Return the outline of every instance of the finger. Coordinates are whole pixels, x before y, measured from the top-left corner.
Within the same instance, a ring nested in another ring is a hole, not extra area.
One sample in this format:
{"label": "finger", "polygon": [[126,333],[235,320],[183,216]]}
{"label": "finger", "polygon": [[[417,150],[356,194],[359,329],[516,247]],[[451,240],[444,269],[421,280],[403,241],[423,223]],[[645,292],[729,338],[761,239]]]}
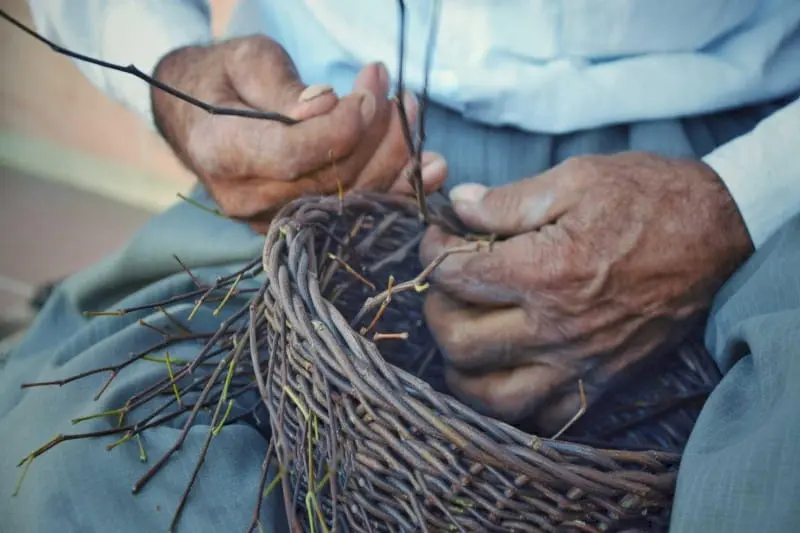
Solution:
{"label": "finger", "polygon": [[[369,162],[361,171],[356,183],[357,188],[384,191],[389,189],[409,161],[409,150],[403,132],[402,122],[397,105],[390,102],[389,111],[389,119],[387,129]],[[412,93],[406,92],[403,96],[408,118],[410,125],[415,122],[418,111],[418,102]]]}
{"label": "finger", "polygon": [[[262,227],[255,223],[267,224],[277,212],[287,203],[302,196],[333,194],[339,188],[334,180],[320,180],[313,176],[309,176],[290,181],[268,180],[256,178],[229,182],[225,187],[217,184],[215,194],[222,211],[236,219],[245,220],[255,227]],[[223,181],[218,183],[227,183]]]}
{"label": "finger", "polygon": [[[421,159],[422,169],[423,190],[427,194],[434,192],[442,187],[448,176],[448,167],[446,161],[441,155],[431,152],[424,152]],[[411,196],[415,193],[408,177],[412,169],[413,162],[409,161],[397,177],[390,189],[390,192]]]}
{"label": "finger", "polygon": [[431,289],[426,297],[424,305],[424,314],[429,328],[449,364],[462,371],[480,371],[490,369],[494,370],[519,366],[529,353],[527,346],[529,339],[537,339],[540,335],[538,325],[529,323],[524,311],[520,307],[510,306],[501,308],[474,306],[453,299],[441,291]]}
{"label": "finger", "polygon": [[239,99],[248,106],[258,110],[286,112],[297,102],[300,95],[307,87],[301,80],[294,63],[283,47],[278,43],[264,36],[250,36],[226,42],[225,67],[231,85]]}
{"label": "finger", "polygon": [[[253,147],[243,152],[244,157],[234,158],[230,165],[237,166],[235,170],[228,167],[226,174],[236,176],[235,187],[229,187],[227,193],[219,195],[223,209],[228,213],[253,222],[257,219],[262,221],[272,216],[275,210],[285,203],[303,195],[330,194],[351,183],[356,169],[361,167],[374,150],[388,123],[390,105],[384,96],[383,109],[373,110],[386,118],[373,120],[360,141],[355,152],[345,160],[338,160],[332,149],[325,154],[312,148],[304,155],[305,165],[310,166],[308,161],[317,161],[313,171],[287,179],[275,175],[276,168],[286,164],[293,156],[290,150],[277,147],[275,141],[268,149],[258,150],[257,163],[253,163]],[[353,85],[368,97],[385,95],[388,91],[388,75],[382,65],[375,64],[364,67]],[[328,119],[327,114],[284,129],[265,132],[268,140],[275,140],[280,135],[295,136],[296,132],[301,131],[310,123]],[[241,138],[242,131],[237,131],[234,138],[241,146],[247,146],[247,140]],[[258,165],[273,167],[259,172]],[[348,100],[349,96],[340,100],[340,105]],[[224,142],[233,143],[229,135]],[[242,168],[249,161],[251,166]],[[231,180],[219,180],[223,183]],[[337,113],[335,108],[331,115]]]}
{"label": "finger", "polygon": [[360,70],[354,81],[352,90],[355,92],[370,92],[378,101],[385,102],[384,110],[391,110],[391,105],[388,98],[389,86],[389,75],[386,67],[382,62],[368,64]]}
{"label": "finger", "polygon": [[298,120],[302,120],[330,111],[336,104],[338,99],[330,86],[324,85],[306,86],[302,81],[292,59],[280,44],[264,36],[252,36],[228,41],[225,45],[230,52],[226,55],[225,67],[232,86],[238,97],[247,105],[258,110],[280,112]]}
{"label": "finger", "polygon": [[[385,66],[379,62],[367,66],[361,70],[353,85],[353,91],[370,95],[374,98],[376,105],[374,117],[369,127],[365,132],[356,150],[345,158],[334,162],[336,167],[333,177],[351,188],[370,188],[370,184],[365,183],[365,177],[369,180],[370,174],[383,171],[384,175],[388,171],[373,163],[377,161],[386,164],[378,154],[385,139],[391,136],[390,129],[394,107],[388,98],[389,84],[389,75]],[[399,163],[394,162],[395,169]],[[368,171],[371,166],[373,171]],[[392,160],[387,163],[392,164]]]}
{"label": "finger", "polygon": [[[290,126],[270,121],[242,120],[237,117],[219,116],[209,117],[204,126],[194,130],[190,143],[194,159],[210,174],[226,178],[245,178],[249,176],[265,179],[291,181],[331,165],[331,161],[336,161],[353,153],[374,118],[375,102],[373,95],[355,93],[341,98],[330,112]],[[235,102],[230,102],[226,107],[245,107]]]}
{"label": "finger", "polygon": [[335,106],[339,99],[333,91],[333,87],[325,84],[308,86],[299,94],[297,102],[286,112],[287,116],[302,121],[330,112]]}
{"label": "finger", "polygon": [[488,188],[480,184],[471,183],[457,186],[452,189],[450,196],[454,209],[461,219],[474,231],[508,236],[533,231],[553,222],[577,204],[581,198],[584,189],[572,186],[576,181],[564,179],[565,173],[563,167],[556,167],[538,176],[496,188]]}
{"label": "finger", "polygon": [[451,393],[465,403],[482,413],[499,418],[510,423],[516,423],[536,414],[538,409],[549,401],[551,397],[558,395],[561,389],[574,378],[569,369],[544,363],[535,363],[524,366],[477,375],[459,371],[451,366],[447,368],[445,374],[446,382]]}
{"label": "finger", "polygon": [[526,422],[534,426],[536,430],[542,437],[550,438],[569,430],[573,423],[578,422],[584,411],[597,402],[602,396],[604,388],[597,388],[578,377],[573,380],[565,381],[559,392],[553,394],[545,401],[541,402]]}
{"label": "finger", "polygon": [[[527,294],[556,289],[566,281],[570,282],[584,265],[575,265],[576,253],[567,233],[559,226],[548,226],[540,231],[528,233],[486,246],[474,251],[450,254],[434,269],[430,276],[431,282],[457,298],[468,302],[505,304],[513,291],[520,299]],[[467,249],[475,243],[448,233],[436,226],[431,226],[423,237],[420,248],[420,258],[425,266],[438,259],[450,249]]]}
{"label": "finger", "polygon": [[290,57],[280,44],[265,37],[250,37],[239,41],[226,64],[229,77],[236,93],[244,103],[258,110],[279,112],[297,120],[301,121],[330,112],[339,100],[330,85],[322,84],[307,86],[300,78],[296,68]]}

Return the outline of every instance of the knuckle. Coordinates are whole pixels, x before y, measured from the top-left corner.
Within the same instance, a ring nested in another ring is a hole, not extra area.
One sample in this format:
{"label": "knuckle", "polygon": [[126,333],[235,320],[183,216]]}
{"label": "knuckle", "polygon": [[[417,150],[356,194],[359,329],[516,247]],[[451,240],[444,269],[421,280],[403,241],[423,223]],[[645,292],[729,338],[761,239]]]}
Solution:
{"label": "knuckle", "polygon": [[253,35],[236,39],[230,42],[233,50],[233,57],[240,59],[248,59],[262,56],[274,52],[278,46],[274,41],[263,35]]}
{"label": "knuckle", "polygon": [[[286,51],[279,43],[263,35],[254,35],[231,40],[225,43],[223,59],[227,73],[237,86],[252,80],[263,79],[253,71],[255,70],[268,71],[285,81],[285,78],[291,79],[297,77],[296,67]],[[252,90],[256,90],[255,86]]]}
{"label": "knuckle", "polygon": [[483,199],[483,204],[493,212],[511,217],[519,216],[522,195],[514,194],[509,190],[492,188],[488,191]]}
{"label": "knuckle", "polygon": [[562,168],[563,172],[560,177],[562,184],[572,189],[587,183],[595,178],[602,160],[602,156],[592,155],[584,155],[570,158],[562,164]]}

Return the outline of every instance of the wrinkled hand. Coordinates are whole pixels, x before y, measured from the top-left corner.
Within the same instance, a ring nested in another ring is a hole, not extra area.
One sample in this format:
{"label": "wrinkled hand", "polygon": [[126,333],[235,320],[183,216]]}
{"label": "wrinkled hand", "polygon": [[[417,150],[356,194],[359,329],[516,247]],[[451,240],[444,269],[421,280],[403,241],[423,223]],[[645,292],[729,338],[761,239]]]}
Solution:
{"label": "wrinkled hand", "polygon": [[[752,251],[752,244],[736,206],[716,174],[706,164],[639,153],[574,158],[533,179],[491,190],[473,184],[454,189],[451,195],[457,214],[475,231],[508,237],[489,250],[451,255],[437,268],[425,306],[426,318],[448,362],[447,379],[453,393],[480,410],[513,422],[530,415],[539,430],[550,435],[570,419],[580,408],[578,379],[583,380],[589,405],[616,381],[676,345],[706,312],[716,291]],[[421,252],[426,264],[447,248],[467,243],[432,227],[423,240]]]}
{"label": "wrinkled hand", "polygon": [[[389,82],[385,67],[378,64],[367,65],[358,75],[351,94],[339,98],[328,86],[306,86],[299,78],[293,62],[279,44],[263,36],[252,36],[206,46],[181,48],[165,56],[156,68],[155,77],[160,81],[205,102],[221,107],[278,112],[303,122],[289,126],[273,121],[210,114],[157,89],[152,91],[153,111],[156,123],[164,137],[187,166],[196,173],[224,212],[232,217],[248,221],[257,229],[263,230],[277,209],[301,195],[336,193],[340,183],[345,190],[364,189],[413,193],[404,172],[410,165],[397,108],[388,98]],[[442,158],[432,153],[423,156],[423,176],[428,192],[437,189],[446,178],[446,166]],[[412,95],[403,95],[411,124],[415,119],[418,105]]]}

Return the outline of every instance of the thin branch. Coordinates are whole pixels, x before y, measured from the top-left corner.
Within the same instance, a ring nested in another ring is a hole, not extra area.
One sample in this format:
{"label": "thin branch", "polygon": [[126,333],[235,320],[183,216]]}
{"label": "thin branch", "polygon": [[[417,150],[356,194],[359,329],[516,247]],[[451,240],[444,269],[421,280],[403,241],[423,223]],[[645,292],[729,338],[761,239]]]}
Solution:
{"label": "thin branch", "polygon": [[275,449],[275,443],[274,439],[270,439],[265,458],[262,464],[261,476],[259,481],[258,496],[257,502],[255,506],[251,523],[246,533],[252,533],[259,526],[262,506],[265,496],[267,475],[269,471],[269,467],[272,461]]}
{"label": "thin branch", "polygon": [[404,74],[405,42],[406,8],[404,0],[397,0],[399,15],[399,36],[398,59],[398,73],[395,93],[396,102],[400,116],[403,133],[406,142],[410,157],[414,157],[415,146],[411,132],[410,124],[403,99],[404,87]]}
{"label": "thin branch", "polygon": [[223,395],[218,400],[211,420],[209,424],[209,428],[203,443],[202,448],[188,482],[181,497],[177,508],[173,516],[170,526],[169,531],[174,532],[182,514],[191,492],[197,479],[197,477],[206,459],[211,442],[215,435],[215,429],[224,401]]}
{"label": "thin branch", "polygon": [[375,290],[376,288],[375,284],[370,281],[352,267],[343,259],[332,253],[328,254],[329,259],[336,261],[339,264],[350,274],[362,283],[369,287],[370,289]]}
{"label": "thin branch", "polygon": [[479,241],[474,244],[463,245],[454,247],[443,251],[426,267],[414,278],[405,282],[397,284],[375,296],[371,297],[366,300],[358,314],[358,321],[368,311],[379,305],[393,294],[413,290],[420,292],[424,291],[427,287],[425,283],[428,276],[449,256],[453,254],[479,251],[485,243]]}
{"label": "thin branch", "polygon": [[205,289],[205,288],[187,266],[181,260],[176,254],[173,254],[174,259],[177,261],[182,268],[188,275],[194,283],[198,289]]}
{"label": "thin branch", "polygon": [[264,112],[255,110],[228,108],[214,106],[175,89],[151,77],[132,65],[125,66],[93,58],[67,49],[46,38],[10,15],[4,10],[0,9],[0,16],[30,36],[50,47],[53,51],[74,59],[134,76],[144,81],[150,85],[213,115],[224,115],[275,121],[288,125],[296,125],[299,121],[276,112]]}
{"label": "thin branch", "polygon": [[440,4],[439,0],[434,0],[433,5],[425,56],[423,78],[422,93],[419,101],[418,122],[418,140],[414,155],[415,159],[413,167],[412,186],[414,187],[421,219],[425,222],[429,221],[429,217],[422,176],[422,156],[426,136],[425,121],[426,109],[429,97],[428,90],[430,73],[432,66],[439,24]]}
{"label": "thin branch", "polygon": [[551,440],[557,440],[584,415],[587,409],[587,401],[582,379],[578,379],[578,383],[580,399],[581,404],[579,410],[575,414],[556,434],[551,437]]}
{"label": "thin branch", "polygon": [[21,388],[28,388],[50,386],[60,386],[97,374],[107,372],[111,374],[110,378],[103,386],[95,399],[97,399],[121,370],[133,363],[154,352],[159,351],[168,347],[175,343],[190,340],[194,340],[210,336],[207,334],[195,334],[176,337],[169,339],[154,345],[147,349],[131,356],[127,359],[118,364],[102,367],[79,373],[64,379],[38,382],[29,382],[21,384]]}
{"label": "thin branch", "polygon": [[389,304],[391,303],[392,289],[395,283],[395,277],[390,275],[387,290],[387,295],[381,304],[378,311],[373,318],[373,319],[368,326],[360,330],[360,334],[364,336],[373,329],[379,320],[382,316]]}

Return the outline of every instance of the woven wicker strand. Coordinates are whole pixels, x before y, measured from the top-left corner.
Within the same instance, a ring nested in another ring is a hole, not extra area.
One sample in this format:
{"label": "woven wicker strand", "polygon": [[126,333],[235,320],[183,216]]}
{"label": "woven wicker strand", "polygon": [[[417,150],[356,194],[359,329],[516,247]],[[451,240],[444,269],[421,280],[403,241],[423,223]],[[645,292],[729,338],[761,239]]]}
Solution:
{"label": "woven wicker strand", "polygon": [[[644,373],[620,382],[554,439],[532,435],[525,420],[514,427],[474,411],[448,394],[442,357],[422,316],[426,274],[437,261],[423,269],[416,252],[424,230],[415,201],[397,196],[352,193],[342,198],[303,198],[287,206],[272,224],[260,257],[243,266],[221,268],[218,276],[196,276],[177,258],[191,280],[186,292],[149,304],[87,312],[88,316],[124,317],[146,329],[155,342],[138,353],[112,357],[107,365],[55,380],[21,384],[23,388],[58,387],[104,375],[96,399],[114,387],[115,378],[134,365],[154,365],[153,379],[110,411],[86,414],[71,421],[87,429],[58,435],[21,459],[19,488],[31,462],[63,443],[80,439],[105,439],[107,451],[123,445],[138,445],[141,461],[149,462],[141,439],[149,430],[180,418],[182,429],[174,444],[152,463],[133,484],[134,495],[146,487],[181,448],[194,424],[207,423],[207,436],[173,514],[170,531],[177,530],[215,435],[232,424],[250,424],[270,437],[248,533],[259,530],[262,502],[271,491],[280,490],[295,532],[397,532],[666,531],[681,452],[706,397],[720,379],[719,372],[697,337],[691,337]],[[430,204],[429,214],[455,233],[464,232],[457,223],[448,224],[446,205]],[[169,359],[168,350],[181,344],[198,348],[190,360]],[[272,462],[278,461],[278,478],[267,480]],[[202,307],[204,315],[218,320],[191,322]]]}
{"label": "woven wicker strand", "polygon": [[442,359],[422,318],[422,294],[414,290],[394,293],[371,331],[385,333],[385,340],[374,341],[361,333],[374,319],[375,311],[363,313],[363,303],[384,290],[391,274],[398,282],[413,278],[422,270],[415,252],[423,230],[413,202],[393,196],[358,193],[341,197],[305,198],[287,206],[273,224],[264,244],[263,263],[268,281],[251,324],[251,343],[264,334],[263,353],[252,352],[271,426],[278,462],[288,474],[283,480],[286,505],[297,510],[295,527],[307,531],[483,531],[492,532],[665,530],[681,452],[703,400],[719,378],[707,354],[697,342],[684,345],[665,368],[633,390],[628,386],[591,409],[562,440],[543,439],[478,413],[447,394],[442,377]]}

